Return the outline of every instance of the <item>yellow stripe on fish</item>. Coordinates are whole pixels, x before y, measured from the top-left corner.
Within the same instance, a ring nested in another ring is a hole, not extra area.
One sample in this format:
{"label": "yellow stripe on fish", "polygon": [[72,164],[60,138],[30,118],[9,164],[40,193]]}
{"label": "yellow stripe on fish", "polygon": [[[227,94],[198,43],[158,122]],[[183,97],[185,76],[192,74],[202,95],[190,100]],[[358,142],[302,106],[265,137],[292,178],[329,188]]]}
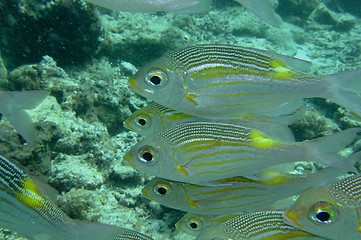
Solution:
{"label": "yellow stripe on fish", "polygon": [[[201,120],[206,120],[201,118],[190,115],[167,108],[154,102],[153,102],[148,105],[136,111],[124,121],[124,126],[128,129],[134,131],[143,136],[146,137],[165,130],[167,128],[186,122]],[[270,115],[254,116],[247,115],[242,116],[242,120],[234,120],[233,123],[243,124],[259,128],[270,133],[280,139],[293,140],[293,135],[288,127],[297,117],[302,111],[302,109],[295,112],[298,114],[292,114],[289,116],[282,116],[280,119]]]}
{"label": "yellow stripe on fish", "polygon": [[321,186],[316,186],[302,193],[293,206],[285,211],[284,216],[288,223],[303,230],[331,240],[348,239],[361,239],[361,174],[348,177],[329,185]]}
{"label": "yellow stripe on fish", "polygon": [[273,211],[269,210],[267,211],[259,211],[241,214],[214,224],[207,227],[198,235],[197,240],[210,240],[214,239],[221,240],[294,240],[320,240],[324,239],[306,232],[284,223],[282,215],[283,211]]}
{"label": "yellow stripe on fish", "polygon": [[361,90],[361,84],[359,80],[360,70],[324,76],[314,76],[305,74],[290,66],[295,65],[302,65],[300,60],[257,49],[238,46],[215,45],[197,45],[170,53],[155,61],[139,71],[136,75],[129,80],[130,87],[139,94],[169,108],[195,116],[210,118],[231,118],[236,119],[245,114],[256,114],[260,115],[278,108],[277,115],[286,115],[295,110],[284,107],[287,102],[301,101],[305,98],[320,97],[329,99],[349,109],[356,114],[361,115],[360,98],[358,94]]}
{"label": "yellow stripe on fish", "polygon": [[271,166],[283,163],[291,163],[299,161],[313,161],[323,163],[327,165],[335,161],[342,161],[341,157],[336,154],[357,139],[360,128],[350,129],[311,141],[301,142],[295,142],[283,141],[270,136],[259,130],[237,123],[222,121],[193,121],[179,124],[168,128],[163,131],[139,141],[123,158],[134,168],[154,176],[172,180],[204,185],[210,185],[220,179],[238,176],[247,176],[263,170]]}
{"label": "yellow stripe on fish", "polygon": [[129,117],[124,121],[124,126],[128,129],[136,132],[146,137],[152,135],[165,129],[168,127],[187,121],[195,120],[199,118],[167,108],[154,102],[153,102],[148,105],[140,109],[135,112]]}
{"label": "yellow stripe on fish", "polygon": [[332,167],[329,167],[317,173],[308,175],[296,175],[273,172],[268,171],[262,172],[255,176],[258,180],[242,177],[232,178],[220,180],[212,185],[206,186],[155,178],[150,181],[142,190],[145,196],[165,206],[192,213],[207,215],[219,215],[239,213],[245,211],[254,211],[278,201],[300,193],[305,190],[324,181],[328,182],[332,181],[338,176],[345,173],[345,169]]}
{"label": "yellow stripe on fish", "polygon": [[22,169],[4,157],[0,155],[0,227],[9,229],[16,232],[21,235],[31,239],[74,240],[97,240],[101,239],[108,240],[153,240],[151,238],[132,230],[110,225],[75,221],[71,219],[64,213],[53,203],[49,201],[47,196],[43,194],[38,184]]}

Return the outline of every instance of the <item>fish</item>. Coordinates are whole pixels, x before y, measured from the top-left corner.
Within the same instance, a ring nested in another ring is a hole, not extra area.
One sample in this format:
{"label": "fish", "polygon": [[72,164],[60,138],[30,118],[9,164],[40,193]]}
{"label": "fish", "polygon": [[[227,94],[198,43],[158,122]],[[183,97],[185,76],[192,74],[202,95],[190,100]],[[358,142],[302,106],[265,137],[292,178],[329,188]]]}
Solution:
{"label": "fish", "polygon": [[[150,13],[159,12],[189,13],[194,14],[202,14],[207,13],[210,9],[212,4],[212,0],[135,0],[131,1],[123,0],[85,0],[85,1],[108,9],[117,11]],[[252,12],[265,22],[274,27],[279,28],[281,24],[281,20],[275,13],[272,4],[267,0],[235,0],[239,3]]]}
{"label": "fish", "polygon": [[179,124],[164,131],[141,140],[124,155],[123,159],[127,164],[136,169],[154,176],[171,180],[203,185],[212,185],[221,179],[239,176],[248,176],[261,171],[270,166],[286,163],[293,163],[299,161],[309,161],[318,162],[330,166],[333,162],[343,162],[343,160],[337,153],[355,141],[359,136],[360,128],[352,128],[310,141],[298,142],[285,141],[274,138],[259,130],[245,125],[225,122],[207,121],[194,121]]}
{"label": "fish", "polygon": [[[206,119],[197,117],[173,110],[160,105],[155,102],[151,102],[150,104],[137,110],[123,122],[124,127],[145,137],[153,135],[166,129],[181,123],[202,120],[206,120]],[[237,123],[249,124],[264,129],[265,131],[272,130],[272,135],[284,140],[294,141],[294,137],[288,126],[303,114],[306,108],[301,108],[293,114],[289,116],[280,117],[280,118],[265,115],[261,116],[243,116],[242,120],[237,121]]]}
{"label": "fish", "polygon": [[143,136],[146,137],[150,136],[165,129],[177,124],[194,120],[198,120],[199,118],[170,109],[156,103],[157,102],[152,102],[146,106],[137,110],[129,117],[122,124],[128,129],[134,131]]}
{"label": "fish", "polygon": [[117,11],[134,12],[152,13],[159,12],[164,12],[187,13],[204,13],[208,12],[212,4],[212,0],[134,0],[130,1],[126,0],[87,0],[85,1],[108,9]]}
{"label": "fish", "polygon": [[285,223],[283,217],[283,211],[277,210],[266,210],[262,211],[258,211],[240,214],[224,221],[207,227],[199,234],[196,240],[287,240],[320,240],[325,239],[315,235],[304,231]]}
{"label": "fish", "polygon": [[[321,76],[308,74],[305,70],[309,67],[309,62],[258,49],[232,45],[212,44],[205,45],[197,45],[169,53],[145,66],[129,79],[128,84],[131,89],[140,95],[166,107],[191,115],[207,118],[220,119],[237,119],[246,114],[260,114],[278,109],[277,114],[286,115],[295,110],[286,106],[293,102],[315,97],[328,99],[350,110],[353,115],[361,116],[361,99],[359,95],[361,91],[360,70],[342,72],[334,74]],[[279,109],[284,109],[283,113]]]}
{"label": "fish", "polygon": [[337,181],[331,184],[320,186],[316,186],[303,192],[299,197],[295,203],[284,212],[283,216],[288,224],[292,225],[300,229],[322,237],[333,240],[346,239],[361,239],[361,174],[357,174]]}
{"label": "fish", "polygon": [[278,28],[280,28],[282,22],[280,18],[275,12],[273,7],[270,1],[266,0],[234,0],[244,6],[247,9],[252,12],[262,20],[266,23],[267,23],[273,27]]}
{"label": "fish", "polygon": [[25,140],[28,144],[33,145],[36,143],[36,135],[34,123],[33,123],[29,114],[24,110],[32,109],[38,106],[49,94],[49,92],[44,90],[30,90],[28,91],[0,91],[0,112],[14,127],[18,132]]}
{"label": "fish", "polygon": [[46,183],[41,183],[12,161],[11,161],[0,154],[0,227],[9,229],[31,240],[45,240],[49,239],[56,240],[81,240],[85,239],[94,240],[124,240],[129,239],[146,240],[152,240],[152,238],[132,230],[106,224],[82,222],[71,219],[54,204],[46,193],[46,188],[50,189],[50,186],[45,187]]}
{"label": "fish", "polygon": [[243,177],[228,178],[218,182],[218,185],[206,186],[173,181],[159,178],[155,178],[149,181],[142,190],[144,196],[165,206],[176,209],[192,213],[206,215],[221,215],[234,214],[246,211],[253,211],[262,210],[266,207],[278,201],[300,193],[316,185],[333,181],[336,177],[346,173],[342,166],[335,166],[324,169],[312,174],[288,174],[270,170],[265,171],[257,174],[259,180],[255,180]]}
{"label": "fish", "polygon": [[190,213],[186,213],[176,224],[176,228],[189,234],[194,236],[198,236],[200,232],[205,231],[203,230],[207,228],[210,226],[218,224],[223,222],[236,216],[238,215],[203,215]]}

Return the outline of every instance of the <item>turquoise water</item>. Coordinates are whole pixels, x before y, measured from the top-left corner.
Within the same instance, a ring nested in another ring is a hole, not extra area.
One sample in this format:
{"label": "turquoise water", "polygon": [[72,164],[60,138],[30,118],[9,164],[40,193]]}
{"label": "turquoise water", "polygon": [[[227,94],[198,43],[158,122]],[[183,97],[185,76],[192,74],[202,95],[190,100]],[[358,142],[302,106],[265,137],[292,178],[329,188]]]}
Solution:
{"label": "turquoise water", "polygon": [[[280,0],[275,10],[284,21],[280,28],[273,28],[236,2],[229,0],[215,0],[209,13],[195,15],[166,13],[153,14],[116,12],[93,6],[77,0],[1,0],[0,5],[2,15],[0,19],[0,89],[9,91],[43,89],[50,91],[50,96],[35,109],[29,112],[37,126],[38,142],[36,146],[23,145],[11,124],[5,120],[0,121],[0,152],[10,158],[16,160],[41,179],[47,182],[61,193],[57,201],[61,209],[70,217],[82,220],[108,223],[136,230],[158,239],[194,239],[175,230],[174,225],[184,213],[164,207],[143,197],[141,192],[142,186],[152,177],[136,171],[122,163],[123,154],[142,137],[125,129],[122,123],[133,112],[148,102],[128,89],[127,80],[141,67],[166,53],[196,44],[209,43],[231,44],[262,49],[300,58],[312,62],[312,74],[329,74],[347,70],[361,69],[361,4],[356,1],[335,0],[331,1],[296,1]],[[292,125],[297,140],[311,139],[360,124],[345,116],[345,110],[330,102],[319,98],[308,102],[313,107]],[[11,232],[3,230],[0,236],[3,239],[15,239]]]}

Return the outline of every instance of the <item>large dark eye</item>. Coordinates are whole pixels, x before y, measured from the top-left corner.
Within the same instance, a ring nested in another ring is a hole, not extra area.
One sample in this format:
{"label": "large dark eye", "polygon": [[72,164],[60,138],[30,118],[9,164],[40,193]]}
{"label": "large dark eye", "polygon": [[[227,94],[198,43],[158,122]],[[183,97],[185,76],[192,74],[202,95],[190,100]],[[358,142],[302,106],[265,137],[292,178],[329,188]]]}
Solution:
{"label": "large dark eye", "polygon": [[148,127],[151,121],[151,120],[148,115],[144,114],[138,114],[135,118],[134,120],[135,124],[139,127],[144,128]]}
{"label": "large dark eye", "polygon": [[322,224],[331,224],[335,222],[338,216],[338,212],[336,208],[331,204],[327,202],[321,201],[312,206],[308,213],[308,217],[311,221]]}
{"label": "large dark eye", "polygon": [[199,231],[201,227],[202,226],[200,221],[198,219],[192,218],[190,219],[188,219],[188,228],[192,230],[193,231]]}
{"label": "large dark eye", "polygon": [[160,183],[157,183],[154,187],[153,191],[158,195],[164,197],[169,197],[171,193],[171,188],[168,184],[159,182]]}
{"label": "large dark eye", "polygon": [[146,145],[142,147],[141,147],[138,152],[138,159],[142,162],[148,164],[153,164],[157,162],[158,158],[158,153],[153,147]]}
{"label": "large dark eye", "polygon": [[167,83],[168,79],[168,78],[165,72],[160,69],[151,69],[145,76],[145,80],[148,85],[155,86],[163,86]]}

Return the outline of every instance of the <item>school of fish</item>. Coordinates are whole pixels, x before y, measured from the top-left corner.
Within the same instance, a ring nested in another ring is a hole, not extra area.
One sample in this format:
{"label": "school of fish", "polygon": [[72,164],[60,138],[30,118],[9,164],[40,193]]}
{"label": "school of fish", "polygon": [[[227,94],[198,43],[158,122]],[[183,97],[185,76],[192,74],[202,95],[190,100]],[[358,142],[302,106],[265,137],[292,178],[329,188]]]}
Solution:
{"label": "school of fish", "polygon": [[[175,226],[199,240],[241,240],[327,239],[332,240],[361,239],[361,175],[359,171],[361,152],[355,152],[347,156],[341,156],[340,152],[349,147],[360,138],[361,128],[352,128],[308,141],[296,142],[289,125],[302,116],[307,109],[304,99],[317,97],[328,99],[349,110],[353,116],[361,117],[361,70],[351,71],[322,76],[309,74],[310,62],[259,49],[240,46],[216,44],[194,46],[171,52],[145,66],[129,79],[129,87],[135,92],[153,102],[133,113],[124,123],[125,127],[144,137],[124,155],[124,161],[135,169],[154,176],[141,191],[146,197],[168,207],[187,212]],[[0,154],[0,227],[9,229],[27,238],[37,240],[99,239],[110,240],[151,240],[152,238],[132,230],[104,224],[75,221],[62,212],[47,193],[51,188],[33,177],[16,163]],[[0,91],[0,113],[9,121],[28,144],[36,144],[33,121],[25,110],[34,108],[51,93],[43,90],[29,91]],[[113,10],[145,13],[168,12],[183,14],[205,14],[210,10],[213,0],[85,0],[90,3]],[[271,2],[264,0],[235,0],[274,28],[281,28],[280,18],[274,13]],[[316,172],[294,173],[296,162],[316,163],[320,167]],[[341,178],[347,173],[351,176]]]}
{"label": "school of fish", "polygon": [[[348,109],[355,116],[361,116],[361,97],[357,94],[361,91],[360,70],[345,72],[323,76],[315,76],[307,72],[310,63],[297,59],[258,49],[232,45],[208,44],[193,46],[169,53],[145,66],[129,79],[129,87],[137,93],[153,102],[137,111],[123,122],[125,127],[140,134],[144,137],[124,155],[124,161],[137,170],[156,176],[143,187],[143,194],[148,198],[168,207],[188,212],[176,225],[178,229],[183,230],[199,239],[210,240],[269,239],[361,239],[361,220],[359,216],[361,205],[361,183],[357,167],[361,158],[361,152],[356,152],[344,158],[339,153],[360,139],[361,128],[351,128],[309,141],[295,142],[294,137],[288,126],[308,110],[303,99],[316,97],[329,99]],[[296,162],[315,162],[323,166],[316,173],[291,174]],[[337,178],[351,172],[356,175],[337,182]],[[298,201],[293,200],[299,195]]]}

